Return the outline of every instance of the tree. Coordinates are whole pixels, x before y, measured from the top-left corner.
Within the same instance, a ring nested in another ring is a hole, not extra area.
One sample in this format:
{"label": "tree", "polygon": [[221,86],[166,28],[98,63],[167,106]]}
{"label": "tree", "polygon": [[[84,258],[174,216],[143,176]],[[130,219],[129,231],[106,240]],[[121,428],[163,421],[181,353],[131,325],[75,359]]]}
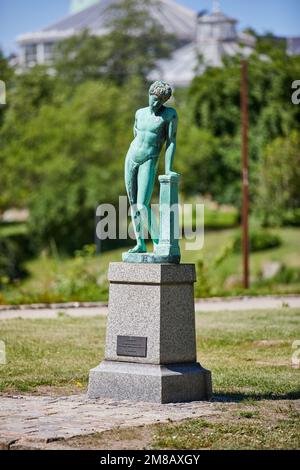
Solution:
{"label": "tree", "polygon": [[49,107],[42,108],[36,122],[32,124],[37,133],[42,132],[39,148],[35,150],[35,155],[39,155],[41,172],[35,195],[31,200],[31,223],[39,241],[45,245],[54,240],[60,249],[71,252],[94,240],[94,222],[96,206],[101,203],[117,203],[118,194],[122,194],[122,150],[126,145],[122,140],[127,134],[117,134],[117,129],[124,126],[123,120],[127,118],[125,110],[121,116],[113,105],[117,100],[124,109],[120,92],[116,87],[101,83],[89,82],[78,87],[71,101],[56,109]]}
{"label": "tree", "polygon": [[[209,132],[211,136],[218,139],[218,149],[206,162],[206,174],[209,167],[211,193],[214,198],[220,201],[233,203],[239,207],[240,201],[240,173],[241,169],[240,150],[240,62],[238,58],[224,60],[224,67],[220,68],[209,67],[203,75],[195,79],[190,88],[190,95],[188,101],[188,105],[191,110],[191,117],[190,126],[196,126],[199,130],[199,143],[201,138],[200,130]],[[263,44],[259,44],[258,51],[249,60],[249,97],[250,151],[250,185],[252,201],[255,197],[255,191],[257,187],[259,171],[265,147],[276,138],[280,137],[288,139],[293,131],[300,131],[300,107],[292,104],[291,99],[292,90],[291,85],[295,78],[300,75],[300,57],[288,57],[281,45],[276,43],[275,52],[271,49],[269,57],[260,55],[262,46],[265,53],[271,48],[272,40],[269,38],[264,40]],[[199,167],[199,182],[189,187],[189,191],[200,192],[203,178]],[[222,163],[221,167],[217,164]]]}
{"label": "tree", "polygon": [[3,52],[0,48],[0,79],[4,81],[6,83],[10,80],[13,74],[13,69],[10,67],[8,59],[4,56]]}
{"label": "tree", "polygon": [[[1,49],[0,50],[0,79],[5,85],[5,89],[7,90],[14,73],[13,69],[10,66],[8,61],[5,57]],[[4,114],[7,108],[7,104],[5,105],[1,105],[0,103],[0,128],[3,122]]]}
{"label": "tree", "polygon": [[107,12],[108,19],[106,26],[109,33],[100,37],[93,35],[87,30],[60,43],[57,48],[54,66],[59,77],[63,79],[68,85],[76,85],[88,80],[93,80],[104,78],[117,84],[122,85],[135,77],[140,77],[146,82],[149,72],[153,70],[158,59],[167,58],[170,54],[174,45],[174,38],[165,32],[149,12],[150,5],[155,4],[154,0],[123,0],[111,6]]}
{"label": "tree", "polygon": [[[25,207],[32,193],[38,169],[34,165],[33,155],[38,144],[40,138],[33,133],[27,133],[32,121],[39,113],[40,107],[46,104],[51,105],[57,97],[56,94],[56,80],[48,74],[45,68],[41,67],[36,67],[21,74],[11,76],[7,90],[7,104],[3,124],[0,130],[0,166],[2,170],[0,173],[0,209],[5,209],[12,205]],[[38,139],[35,141],[33,135]]]}
{"label": "tree", "polygon": [[54,68],[59,79],[63,80],[65,87],[73,87],[88,80],[96,80],[103,77],[105,63],[108,59],[106,45],[103,37],[91,35],[87,29],[80,33],[58,43],[55,54]]}
{"label": "tree", "polygon": [[48,245],[51,240],[55,241],[58,247],[67,252],[71,252],[87,243],[93,243],[95,209],[99,203],[117,203],[119,195],[125,193],[123,178],[123,169],[126,150],[132,137],[133,105],[135,109],[137,97],[131,90],[136,88],[134,82],[121,90],[114,85],[101,81],[95,82],[91,81],[78,86],[71,97],[59,103],[43,103],[27,121],[18,122],[16,115],[12,113],[9,121],[5,123],[3,134],[5,144],[0,154],[1,161],[5,170],[0,176],[2,204],[10,205],[29,206],[31,214],[30,228],[39,246]]}
{"label": "tree", "polygon": [[300,219],[300,195],[299,191],[300,183],[300,132],[293,131],[288,137],[279,137],[269,144],[265,149],[259,175],[259,188],[257,193],[256,204],[257,210],[265,225],[276,225],[288,222],[292,222]]}
{"label": "tree", "polygon": [[109,78],[114,80],[120,85],[127,81],[129,77],[136,76],[140,76],[146,81],[149,74],[156,66],[157,60],[164,58],[168,58],[174,48],[176,40],[172,35],[166,33],[149,12],[150,7],[155,5],[155,0],[123,0],[116,3],[109,8],[110,18],[107,25],[110,31],[106,38],[108,54],[109,59],[106,65],[106,72]]}

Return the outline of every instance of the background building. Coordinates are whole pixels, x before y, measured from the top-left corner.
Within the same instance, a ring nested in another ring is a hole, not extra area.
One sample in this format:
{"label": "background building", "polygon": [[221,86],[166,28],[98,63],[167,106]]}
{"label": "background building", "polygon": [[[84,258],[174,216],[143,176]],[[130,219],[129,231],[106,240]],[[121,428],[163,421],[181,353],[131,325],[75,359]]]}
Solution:
{"label": "background building", "polygon": [[196,33],[192,42],[175,51],[170,60],[163,60],[159,62],[157,70],[153,72],[151,79],[162,77],[168,82],[175,86],[187,86],[195,76],[201,74],[207,66],[221,66],[223,57],[230,56],[241,55],[247,57],[252,53],[256,42],[255,37],[244,33],[237,32],[237,20],[226,16],[220,9],[217,3],[210,14],[199,14],[197,20]]}

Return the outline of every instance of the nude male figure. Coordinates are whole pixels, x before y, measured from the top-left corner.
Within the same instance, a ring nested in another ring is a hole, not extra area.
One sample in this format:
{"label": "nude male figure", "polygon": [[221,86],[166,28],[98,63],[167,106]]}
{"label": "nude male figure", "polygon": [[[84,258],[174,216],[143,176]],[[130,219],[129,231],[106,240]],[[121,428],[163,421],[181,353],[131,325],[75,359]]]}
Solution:
{"label": "nude male figure", "polygon": [[[175,109],[164,106],[164,104],[172,95],[172,89],[168,84],[162,81],[157,81],[151,85],[149,92],[149,107],[143,108],[136,112],[134,131],[134,139],[130,146],[129,150],[126,157],[125,170],[125,180],[127,192],[131,208],[131,213],[137,244],[129,253],[144,253],[147,251],[144,237],[144,228],[147,223],[150,231],[151,223],[151,211],[150,204],[155,182],[160,153],[165,143],[166,145],[165,160],[165,172],[167,175],[178,174],[172,171],[174,157],[176,149],[176,138],[178,122],[178,117]],[[158,241],[152,234],[152,241],[156,246]]]}

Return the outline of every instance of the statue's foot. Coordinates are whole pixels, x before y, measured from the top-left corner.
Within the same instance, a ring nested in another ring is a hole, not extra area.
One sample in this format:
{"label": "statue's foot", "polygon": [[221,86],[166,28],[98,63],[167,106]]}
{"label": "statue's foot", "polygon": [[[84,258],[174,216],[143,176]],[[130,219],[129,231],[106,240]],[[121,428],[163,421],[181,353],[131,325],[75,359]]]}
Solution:
{"label": "statue's foot", "polygon": [[128,253],[146,253],[147,251],[146,246],[143,244],[137,244],[136,246],[128,251]]}

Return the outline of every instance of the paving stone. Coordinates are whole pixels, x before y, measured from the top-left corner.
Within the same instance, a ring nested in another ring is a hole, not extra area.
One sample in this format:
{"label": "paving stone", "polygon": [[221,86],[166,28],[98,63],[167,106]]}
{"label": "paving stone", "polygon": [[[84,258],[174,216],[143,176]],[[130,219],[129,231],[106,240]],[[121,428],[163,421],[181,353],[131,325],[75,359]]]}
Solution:
{"label": "paving stone", "polygon": [[214,415],[219,413],[217,403],[200,402],[159,405],[155,405],[147,403],[118,402],[107,400],[87,400],[86,395],[78,395],[67,397],[62,397],[54,400],[50,397],[25,396],[17,397],[0,397],[0,449],[23,449],[44,448],[48,443],[80,436],[84,436],[120,428],[134,427],[167,422]]}

